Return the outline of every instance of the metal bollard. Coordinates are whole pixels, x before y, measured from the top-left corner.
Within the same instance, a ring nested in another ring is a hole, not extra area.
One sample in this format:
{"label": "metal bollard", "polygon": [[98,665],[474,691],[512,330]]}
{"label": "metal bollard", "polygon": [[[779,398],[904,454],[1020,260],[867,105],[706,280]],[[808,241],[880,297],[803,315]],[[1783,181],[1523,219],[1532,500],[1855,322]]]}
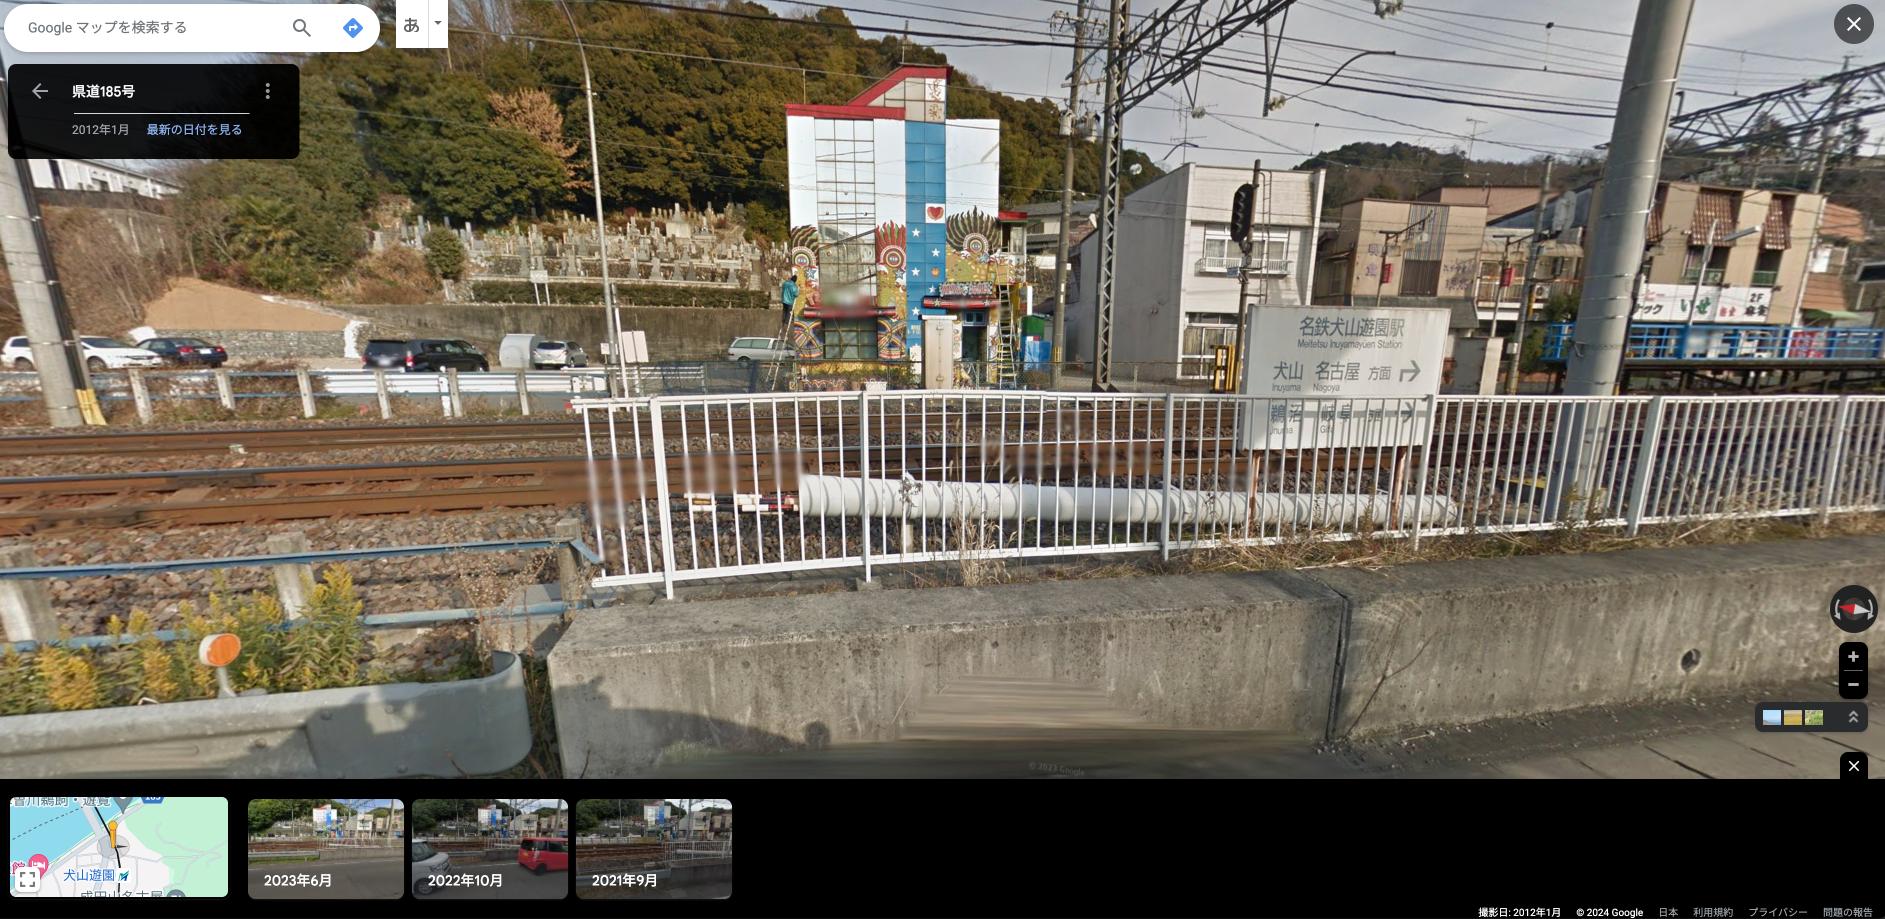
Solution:
{"label": "metal bollard", "polygon": [[224,409],[235,411],[235,401],[229,371],[218,367],[213,372],[219,402]]}

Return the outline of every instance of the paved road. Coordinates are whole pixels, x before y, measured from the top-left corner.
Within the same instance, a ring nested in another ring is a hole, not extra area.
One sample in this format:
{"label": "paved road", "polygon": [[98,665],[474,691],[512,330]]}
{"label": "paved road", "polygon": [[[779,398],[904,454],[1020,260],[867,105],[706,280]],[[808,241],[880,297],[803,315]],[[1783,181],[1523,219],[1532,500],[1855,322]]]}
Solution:
{"label": "paved road", "polygon": [[[402,848],[386,857],[342,860],[285,861],[253,866],[248,869],[248,890],[251,897],[262,899],[390,899],[402,896],[406,875],[404,853]],[[276,876],[278,885],[290,877],[328,875],[331,879],[331,886],[267,886],[265,877]]]}
{"label": "paved road", "polygon": [[426,896],[425,900],[448,899],[562,899],[569,894],[570,873],[551,871],[539,876],[515,863],[454,862],[451,874],[476,878],[496,875],[497,883],[472,881],[462,886],[441,887]]}
{"label": "paved road", "polygon": [[1832,698],[1830,686],[1804,685],[1777,689],[1768,694],[1615,708],[1607,707],[1320,748],[1296,736],[1252,732],[1172,730],[1117,708],[1102,689],[1041,680],[977,677],[955,680],[908,717],[902,738],[895,742],[841,745],[829,749],[766,755],[710,754],[657,769],[664,777],[869,777],[1088,778],[1113,777],[1333,777],[1834,778],[1841,750],[1858,749],[1870,754],[1874,777],[1885,762],[1885,731],[1787,735],[1757,732],[1750,721],[1757,700]]}

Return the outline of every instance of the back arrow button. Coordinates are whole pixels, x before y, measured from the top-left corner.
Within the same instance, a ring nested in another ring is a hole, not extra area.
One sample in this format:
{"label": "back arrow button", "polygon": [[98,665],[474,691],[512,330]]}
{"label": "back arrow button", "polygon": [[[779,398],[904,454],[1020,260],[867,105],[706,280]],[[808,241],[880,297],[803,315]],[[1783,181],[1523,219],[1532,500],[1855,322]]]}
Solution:
{"label": "back arrow button", "polygon": [[42,84],[36,84],[35,88],[32,91],[36,99],[43,98],[43,95],[46,91]]}

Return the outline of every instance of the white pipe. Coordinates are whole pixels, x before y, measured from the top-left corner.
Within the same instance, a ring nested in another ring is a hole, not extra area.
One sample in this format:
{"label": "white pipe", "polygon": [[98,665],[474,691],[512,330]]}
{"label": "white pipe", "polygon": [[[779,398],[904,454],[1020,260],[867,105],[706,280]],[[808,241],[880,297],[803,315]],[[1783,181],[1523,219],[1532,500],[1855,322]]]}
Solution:
{"label": "white pipe", "polygon": [[[1150,523],[1162,520],[1165,491],[1154,488],[1069,487],[1024,484],[940,482],[809,475],[800,479],[799,512],[810,517],[855,517],[861,514],[865,486],[869,487],[872,515],[918,519],[1043,519],[1068,522]],[[1171,492],[1173,523],[1183,525],[1244,525],[1253,509],[1264,524],[1353,525],[1365,517],[1384,524],[1389,519],[1390,497],[1385,495],[1246,494],[1182,489]],[[1418,509],[1425,523],[1449,523],[1459,518],[1458,508],[1448,497],[1430,496],[1422,499],[1404,498],[1400,506],[1404,518]]]}

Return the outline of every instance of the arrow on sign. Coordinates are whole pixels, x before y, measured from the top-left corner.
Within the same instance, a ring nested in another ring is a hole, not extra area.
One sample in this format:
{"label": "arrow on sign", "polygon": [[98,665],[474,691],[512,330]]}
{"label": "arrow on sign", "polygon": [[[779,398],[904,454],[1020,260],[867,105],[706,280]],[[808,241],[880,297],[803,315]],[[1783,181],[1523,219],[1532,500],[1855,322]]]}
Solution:
{"label": "arrow on sign", "polygon": [[43,84],[36,84],[35,88],[32,91],[36,99],[43,98],[43,94],[47,91],[43,88]]}
{"label": "arrow on sign", "polygon": [[1418,363],[1410,358],[1410,367],[1400,370],[1400,381],[1405,382],[1417,379],[1420,373],[1420,369]]}

